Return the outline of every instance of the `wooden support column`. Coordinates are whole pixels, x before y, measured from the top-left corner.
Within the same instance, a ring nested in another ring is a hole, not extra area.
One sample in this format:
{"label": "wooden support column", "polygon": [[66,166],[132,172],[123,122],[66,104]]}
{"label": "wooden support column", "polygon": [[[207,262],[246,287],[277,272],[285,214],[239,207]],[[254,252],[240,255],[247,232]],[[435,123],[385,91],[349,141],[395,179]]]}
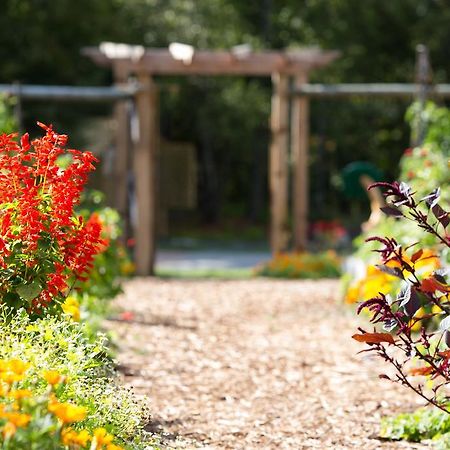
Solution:
{"label": "wooden support column", "polygon": [[[291,138],[293,169],[292,195],[293,209],[293,230],[294,250],[299,251],[305,250],[307,245],[308,229],[308,195],[309,191],[308,172],[309,121],[309,100],[303,96],[294,96],[291,111]],[[307,83],[307,74],[303,73],[294,78],[294,89],[300,88],[302,84]]]}
{"label": "wooden support column", "polygon": [[133,155],[133,166],[135,178],[135,187],[137,211],[137,222],[135,226],[135,253],[136,271],[138,275],[150,275],[154,273],[156,209],[156,184],[155,179],[156,173],[155,166],[159,135],[158,116],[158,90],[150,75],[143,73],[138,75],[138,81],[142,89],[136,94],[136,106],[138,118],[138,136]]}
{"label": "wooden support column", "polygon": [[288,96],[288,76],[284,74],[276,73],[272,75],[273,92],[271,108],[271,131],[272,135],[269,159],[271,215],[271,228],[270,233],[271,249],[274,254],[286,250],[289,237],[288,224],[288,122],[288,111],[289,107]]}
{"label": "wooden support column", "polygon": [[[131,154],[130,119],[129,114],[130,100],[126,99],[116,101],[114,108],[115,124],[115,139],[116,145],[114,159],[114,174],[113,178],[114,206],[119,212],[124,222],[124,228],[123,239],[126,240],[129,236],[131,231],[130,226],[128,190],[128,176]],[[115,86],[122,87],[127,85],[129,76],[128,69],[125,65],[116,62],[114,65],[114,70]]]}

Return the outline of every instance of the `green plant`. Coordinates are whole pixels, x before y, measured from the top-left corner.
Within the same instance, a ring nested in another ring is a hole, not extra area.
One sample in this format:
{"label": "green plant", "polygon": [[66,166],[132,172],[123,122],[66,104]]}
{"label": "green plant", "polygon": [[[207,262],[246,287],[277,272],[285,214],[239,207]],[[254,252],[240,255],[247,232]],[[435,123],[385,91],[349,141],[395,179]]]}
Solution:
{"label": "green plant", "polygon": [[[380,377],[397,382],[409,388],[429,403],[449,414],[446,389],[450,382],[450,287],[445,279],[446,271],[435,270],[430,274],[420,274],[416,264],[421,258],[424,252],[420,247],[416,248],[413,254],[409,255],[411,250],[403,248],[394,238],[376,236],[368,239],[383,245],[377,251],[381,258],[381,264],[376,266],[382,271],[401,280],[403,285],[394,298],[381,292],[377,295],[361,303],[358,308],[358,314],[364,309],[369,312],[371,322],[375,325],[373,332],[368,332],[362,328],[352,338],[369,345],[366,351],[375,353],[390,364],[394,370],[394,375],[390,376],[384,374]],[[436,189],[417,202],[410,186],[405,183],[393,183],[376,183],[369,188],[379,186],[385,189],[385,197],[392,200],[382,209],[385,214],[416,223],[420,229],[435,236],[442,246],[450,248],[450,236],[445,232],[450,222],[450,214],[439,205],[440,189]],[[439,329],[437,333],[434,317],[445,316],[439,323]],[[410,375],[425,377],[425,380],[412,381]],[[414,327],[420,322],[418,335],[414,331]],[[376,328],[378,324],[382,325],[384,332]]]}
{"label": "green plant", "polygon": [[425,439],[431,439],[440,440],[446,435],[446,440],[450,435],[450,415],[440,410],[427,408],[421,408],[411,413],[406,413],[400,414],[394,417],[383,417],[381,424],[380,437],[398,440],[402,439],[415,442],[418,442]]}
{"label": "green plant", "polygon": [[14,117],[12,113],[12,108],[14,104],[14,99],[5,96],[0,95],[0,133],[12,133],[16,128],[17,130],[17,125]]}
{"label": "green plant", "polygon": [[128,390],[115,383],[112,363],[109,357],[104,336],[99,335],[95,342],[90,342],[85,335],[84,325],[70,320],[62,320],[56,317],[46,316],[33,321],[24,310],[15,311],[2,306],[0,317],[0,359],[25,361],[29,365],[27,378],[21,381],[17,388],[31,390],[36,398],[44,394],[48,385],[42,378],[42,372],[50,370],[56,371],[67,380],[58,391],[58,401],[74,403],[86,409],[86,416],[81,426],[92,434],[96,428],[104,428],[116,437],[122,445],[127,445],[137,449],[142,448],[140,442],[144,442],[148,438],[143,431],[143,426],[148,418],[148,411],[144,404],[136,400]]}
{"label": "green plant", "polygon": [[4,450],[36,450],[44,448],[48,449],[99,450],[125,450],[124,447],[114,444],[115,438],[104,428],[95,428],[92,433],[84,428],[78,429],[74,428],[86,421],[87,409],[70,402],[60,402],[60,393],[63,389],[67,379],[57,371],[51,370],[43,371],[39,378],[48,386],[42,394],[35,394],[32,389],[22,389],[19,385],[29,377],[30,364],[20,359],[0,360],[0,441]]}

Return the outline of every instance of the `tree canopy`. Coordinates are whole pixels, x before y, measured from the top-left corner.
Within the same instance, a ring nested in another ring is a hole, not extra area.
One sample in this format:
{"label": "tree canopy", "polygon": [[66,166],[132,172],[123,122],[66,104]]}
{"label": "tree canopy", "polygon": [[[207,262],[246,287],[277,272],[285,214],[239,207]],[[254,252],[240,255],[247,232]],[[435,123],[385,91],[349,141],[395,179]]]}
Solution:
{"label": "tree canopy", "polygon": [[[191,44],[198,48],[227,48],[247,42],[254,48],[288,48],[310,46],[341,50],[342,56],[328,68],[314,74],[313,81],[332,82],[410,82],[414,81],[415,47],[420,42],[429,46],[435,82],[445,82],[449,75],[450,8],[445,0],[307,0],[300,2],[296,0],[117,0],[3,0],[0,21],[0,83],[12,82],[52,84],[110,84],[111,74],[95,66],[80,54],[80,48],[109,40],[162,48],[175,41]],[[264,186],[267,168],[268,120],[270,79],[191,78],[162,80],[162,132],[169,138],[196,142],[200,171],[200,205],[205,219],[216,220],[227,207],[254,219],[263,218],[267,194]],[[371,160],[390,177],[396,176],[395,164],[410,138],[403,118],[407,103],[396,100],[367,101],[359,98],[342,101],[312,101],[311,176],[313,202],[333,204],[333,208],[317,206],[315,214],[322,215],[345,206],[345,201],[331,189],[342,168],[353,159]],[[79,114],[75,108],[69,115],[72,120]]]}

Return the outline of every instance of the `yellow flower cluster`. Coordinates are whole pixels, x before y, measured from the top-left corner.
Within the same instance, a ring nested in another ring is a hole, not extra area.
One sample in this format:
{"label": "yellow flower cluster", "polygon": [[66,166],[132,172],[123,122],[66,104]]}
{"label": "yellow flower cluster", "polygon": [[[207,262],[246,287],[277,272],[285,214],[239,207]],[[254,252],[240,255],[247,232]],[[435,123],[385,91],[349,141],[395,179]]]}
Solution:
{"label": "yellow flower cluster", "polygon": [[[368,266],[366,270],[366,274],[364,278],[358,280],[351,284],[346,293],[345,298],[345,303],[354,303],[367,300],[376,296],[380,293],[387,295],[397,286],[399,279],[383,272],[374,266]],[[425,249],[417,260],[413,261],[404,254],[405,261],[413,268],[416,274],[426,278],[435,270],[440,268],[440,260],[431,249]],[[392,261],[386,264],[388,267],[399,267],[398,263]],[[405,273],[405,276],[409,275]]]}
{"label": "yellow flower cluster", "polygon": [[0,360],[0,379],[2,382],[0,385],[0,396],[13,401],[7,409],[4,404],[0,404],[0,420],[5,421],[1,429],[2,438],[6,440],[11,438],[16,432],[18,428],[27,426],[31,419],[31,415],[20,412],[20,404],[21,400],[30,396],[32,391],[21,389],[12,389],[13,384],[24,379],[26,371],[30,368],[30,364],[17,359]]}
{"label": "yellow flower cluster", "polygon": [[78,301],[75,297],[69,296],[61,306],[64,313],[68,314],[75,321],[80,321],[80,305]]}
{"label": "yellow flower cluster", "polygon": [[376,296],[380,293],[387,295],[392,290],[396,282],[396,278],[383,272],[374,266],[367,266],[365,277],[355,282],[348,289],[345,298],[346,303],[354,303],[367,300]]}
{"label": "yellow flower cluster", "polygon": [[[60,402],[55,395],[57,386],[65,382],[66,378],[57,371],[53,370],[47,370],[42,373],[42,378],[46,380],[49,386],[46,399],[44,400],[45,414],[49,414],[55,418],[55,431],[53,437],[60,445],[71,450],[89,449],[94,450],[125,450],[113,443],[115,437],[104,428],[96,428],[91,435],[87,430],[78,431],[72,428],[70,424],[83,421],[87,415],[87,411],[85,407],[66,402]],[[33,392],[28,389],[18,389],[16,383],[25,379],[26,372],[30,368],[31,364],[14,358],[10,360],[0,360],[0,441],[13,439],[19,428],[27,430],[28,425],[32,424],[34,409],[38,408],[39,402],[35,398],[33,402],[26,403],[25,399],[33,398]]]}
{"label": "yellow flower cluster", "polygon": [[17,359],[12,359],[10,360],[0,360],[0,380],[5,382],[6,384],[10,385],[15,382],[22,381],[25,377],[25,372],[30,368],[30,364]]}
{"label": "yellow flower cluster", "polygon": [[65,427],[61,433],[61,442],[70,448],[87,448],[90,442],[89,450],[124,450],[123,447],[113,444],[114,436],[108,433],[105,428],[96,428],[91,436],[87,430],[77,431],[70,427]]}
{"label": "yellow flower cluster", "polygon": [[315,273],[320,274],[333,266],[338,273],[340,266],[340,260],[335,251],[327,251],[326,253],[320,254],[315,254],[303,252],[285,253],[276,254],[273,259],[266,263],[263,269],[263,274],[282,274],[284,273],[292,277],[300,277],[305,274]]}

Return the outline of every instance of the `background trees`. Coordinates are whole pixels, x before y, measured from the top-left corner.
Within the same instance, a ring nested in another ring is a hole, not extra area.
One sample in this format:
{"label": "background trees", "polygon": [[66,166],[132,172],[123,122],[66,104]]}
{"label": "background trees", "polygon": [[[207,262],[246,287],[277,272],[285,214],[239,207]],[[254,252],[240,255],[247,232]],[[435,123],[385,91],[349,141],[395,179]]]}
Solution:
{"label": "background trees", "polygon": [[[445,0],[403,0],[395,2],[387,0],[255,0],[248,2],[236,0],[62,0],[3,0],[0,21],[0,82],[7,83],[14,81],[49,84],[109,84],[111,74],[94,66],[79,54],[80,47],[110,40],[163,48],[173,41],[190,43],[198,48],[227,48],[245,42],[256,48],[280,48],[300,46],[318,46],[340,50],[343,56],[330,67],[314,75],[314,81],[333,82],[411,82],[414,78],[414,56],[416,44],[423,43],[429,46],[435,82],[446,82],[449,69],[450,11]],[[195,142],[198,152],[199,170],[199,205],[203,221],[215,221],[227,214],[244,215],[253,220],[261,220],[265,217],[268,126],[268,102],[270,95],[270,79],[193,78],[162,80],[161,132],[168,138]],[[377,100],[353,99],[342,101],[314,101],[312,108],[312,138],[311,143],[312,199],[315,204],[314,215],[320,218],[347,209],[347,202],[334,188],[342,167],[353,159],[372,160],[390,178],[396,176],[396,162],[410,139],[403,119],[406,103],[398,100]],[[108,113],[107,107],[75,106],[68,110],[52,105],[33,105],[44,118],[67,127],[76,127],[81,116]],[[27,119],[34,119],[33,109],[27,108]]]}

